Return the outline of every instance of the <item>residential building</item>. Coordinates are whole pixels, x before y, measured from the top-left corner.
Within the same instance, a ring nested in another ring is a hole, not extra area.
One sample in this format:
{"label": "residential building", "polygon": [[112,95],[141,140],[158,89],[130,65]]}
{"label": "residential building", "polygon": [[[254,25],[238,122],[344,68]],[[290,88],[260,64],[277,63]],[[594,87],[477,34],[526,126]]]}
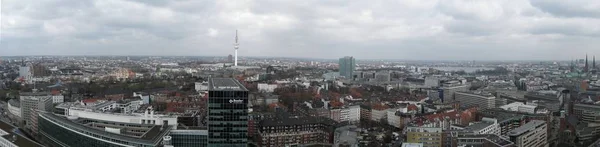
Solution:
{"label": "residential building", "polygon": [[517,145],[515,146],[524,147],[548,147],[549,145],[547,139],[547,125],[545,121],[536,120],[532,120],[524,125],[513,130],[508,133],[509,139]]}
{"label": "residential building", "polygon": [[347,57],[340,58],[339,61],[339,70],[340,76],[343,76],[348,79],[352,79],[353,77],[353,73],[356,67],[355,58],[350,56],[345,56]]}
{"label": "residential building", "polygon": [[258,86],[257,87],[258,91],[263,92],[271,93],[275,91],[274,90],[279,86],[276,84],[272,84],[260,83],[256,85]]}
{"label": "residential building", "polygon": [[387,111],[389,108],[388,106],[381,104],[376,104],[372,106],[371,113],[371,121],[379,122],[383,119],[387,119]]}
{"label": "residential building", "polygon": [[266,118],[259,122],[258,131],[259,138],[258,140],[259,146],[266,147],[277,147],[295,145],[326,144],[333,145],[334,141],[334,133],[337,123],[330,119],[323,117],[301,116],[295,116],[282,112],[276,117],[270,118]]}
{"label": "residential building", "polygon": [[208,146],[212,146],[216,147],[221,146],[238,147],[243,147],[247,146],[248,130],[248,90],[238,81],[232,78],[211,78],[209,81],[208,115],[208,131],[209,135],[208,140]]}
{"label": "residential building", "polygon": [[422,143],[424,147],[438,147],[442,146],[442,128],[436,127],[407,127],[407,142],[410,143]]}
{"label": "residential building", "polygon": [[487,93],[485,94],[482,93],[464,92],[459,91],[455,93],[455,100],[460,102],[462,107],[463,106],[477,106],[481,109],[483,110],[493,108],[495,108],[495,96],[492,95]]}
{"label": "residential building", "polygon": [[360,120],[360,106],[358,105],[353,105],[355,106],[350,106],[339,108],[334,109],[330,110],[330,118],[335,121],[338,122],[343,122],[358,123]]}

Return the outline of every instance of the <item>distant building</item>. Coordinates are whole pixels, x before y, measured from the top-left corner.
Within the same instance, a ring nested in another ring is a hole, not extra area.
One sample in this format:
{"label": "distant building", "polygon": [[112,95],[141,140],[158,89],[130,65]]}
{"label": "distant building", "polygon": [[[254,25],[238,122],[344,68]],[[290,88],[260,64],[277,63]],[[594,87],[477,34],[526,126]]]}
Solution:
{"label": "distant building", "polygon": [[356,67],[355,58],[350,56],[345,56],[347,57],[340,58],[339,61],[339,70],[340,76],[343,76],[348,79],[352,79],[353,77],[353,73]]}
{"label": "distant building", "polygon": [[495,96],[491,95],[492,94],[487,94],[467,92],[456,92],[455,95],[455,100],[460,102],[462,107],[463,106],[477,106],[481,109],[486,109],[495,108],[495,104],[496,100]]}
{"label": "distant building", "polygon": [[549,145],[547,139],[547,125],[545,121],[535,120],[533,120],[528,123],[509,132],[508,134],[510,138],[510,140],[516,144],[516,146],[523,147],[548,147]]}
{"label": "distant building", "polygon": [[391,80],[391,76],[389,71],[380,71],[382,72],[377,72],[375,75],[375,81],[378,82],[390,82]]}
{"label": "distant building", "polygon": [[238,81],[232,78],[211,78],[209,81],[208,118],[208,134],[209,132],[208,145],[210,146],[247,147],[248,129],[248,90]]}
{"label": "distant building", "polygon": [[443,97],[440,97],[441,101],[445,103],[448,102],[454,102],[455,100],[455,92],[460,91],[468,91],[469,86],[464,84],[456,84],[454,85],[444,85],[441,89],[442,94],[439,95]]}
{"label": "distant building", "polygon": [[227,60],[228,63],[233,63],[234,61],[233,57],[230,53],[230,55],[228,55]]}
{"label": "distant building", "polygon": [[440,81],[438,77],[430,76],[429,76],[425,78],[425,83],[424,81],[425,86],[430,88],[431,87],[439,87],[440,83]]}

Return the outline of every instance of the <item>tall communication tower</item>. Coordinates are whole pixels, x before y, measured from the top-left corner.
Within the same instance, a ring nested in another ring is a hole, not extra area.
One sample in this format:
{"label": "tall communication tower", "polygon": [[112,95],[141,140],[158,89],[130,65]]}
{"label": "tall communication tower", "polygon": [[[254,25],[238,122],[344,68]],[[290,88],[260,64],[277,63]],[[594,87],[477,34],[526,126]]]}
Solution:
{"label": "tall communication tower", "polygon": [[236,33],[234,47],[235,51],[234,56],[235,60],[234,58],[234,66],[237,66],[238,64],[238,50],[239,46],[238,37],[238,32],[236,29]]}

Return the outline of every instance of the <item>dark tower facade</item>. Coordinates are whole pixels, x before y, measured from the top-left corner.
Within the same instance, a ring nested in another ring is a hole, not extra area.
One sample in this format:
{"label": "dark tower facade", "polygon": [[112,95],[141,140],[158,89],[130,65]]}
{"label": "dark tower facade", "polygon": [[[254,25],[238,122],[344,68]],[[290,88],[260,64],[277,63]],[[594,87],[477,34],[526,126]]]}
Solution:
{"label": "dark tower facade", "polygon": [[584,70],[585,72],[589,72],[588,58],[588,56],[586,53],[585,65]]}
{"label": "dark tower facade", "polygon": [[238,81],[232,78],[211,78],[209,81],[208,117],[208,147],[247,147],[248,129],[248,90]]}

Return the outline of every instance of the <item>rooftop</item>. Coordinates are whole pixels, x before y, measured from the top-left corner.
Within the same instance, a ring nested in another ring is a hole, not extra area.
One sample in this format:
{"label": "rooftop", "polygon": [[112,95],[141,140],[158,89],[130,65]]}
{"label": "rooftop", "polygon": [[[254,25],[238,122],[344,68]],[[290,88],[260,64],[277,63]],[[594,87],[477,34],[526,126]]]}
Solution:
{"label": "rooftop", "polygon": [[493,143],[498,146],[509,146],[514,144],[514,143],[507,139],[497,135],[493,134],[484,134],[472,135],[468,134],[470,135],[465,135],[460,137],[460,139],[477,138],[484,138],[490,142]]}
{"label": "rooftop", "polygon": [[0,136],[1,134],[3,138],[10,141],[16,145],[22,147],[42,147],[42,145],[38,144],[38,143],[27,138],[21,135],[21,133],[16,133],[21,131],[20,130],[14,126],[11,125],[2,121],[0,121],[0,129],[5,132],[0,132]]}
{"label": "rooftop", "polygon": [[[70,120],[64,117],[57,116],[49,113],[43,113],[39,115],[54,121],[55,121],[70,128],[75,128],[78,130],[84,130],[88,133],[92,134],[96,134],[100,136],[105,136],[109,138],[117,138],[121,140],[126,140],[130,142],[134,142],[146,144],[157,144],[161,141],[163,136],[167,135],[172,128],[168,126],[148,125],[133,124],[142,127],[131,128],[128,129],[134,130],[143,130],[140,135],[134,135],[134,133],[117,134],[108,132],[96,127],[102,126],[106,126],[115,125],[114,123],[106,122],[90,119],[80,119]],[[116,124],[123,124],[126,126],[129,124],[121,123]],[[124,125],[121,129],[127,129]]]}
{"label": "rooftop", "polygon": [[240,82],[232,78],[212,78],[210,79],[209,80],[209,90],[214,91],[248,91]]}
{"label": "rooftop", "polygon": [[518,136],[529,131],[534,129],[538,126],[546,123],[545,121],[537,120],[532,120],[524,125],[519,127],[512,130],[507,134],[510,136]]}

